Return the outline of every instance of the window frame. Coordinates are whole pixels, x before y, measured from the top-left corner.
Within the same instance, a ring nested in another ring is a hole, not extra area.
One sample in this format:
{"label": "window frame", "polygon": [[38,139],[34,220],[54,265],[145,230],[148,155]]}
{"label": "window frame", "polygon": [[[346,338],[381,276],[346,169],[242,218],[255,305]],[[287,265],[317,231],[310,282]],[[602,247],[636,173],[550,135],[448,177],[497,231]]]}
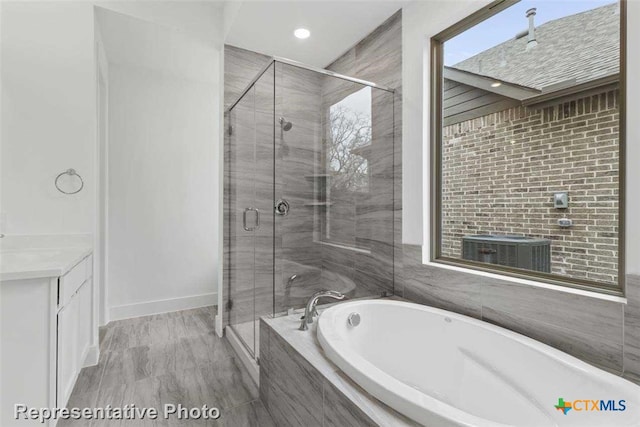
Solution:
{"label": "window frame", "polygon": [[620,60],[619,83],[619,130],[618,143],[619,147],[618,188],[618,281],[617,286],[607,285],[601,282],[565,277],[556,274],[531,271],[504,266],[441,256],[442,238],[442,155],[444,62],[444,46],[445,42],[517,3],[521,0],[496,0],[474,13],[432,37],[430,41],[430,168],[430,221],[429,228],[431,237],[430,241],[429,262],[497,274],[509,277],[530,280],[577,289],[618,296],[625,296],[625,255],[626,162],[626,87],[627,21],[627,9],[626,0],[619,0],[620,10]]}

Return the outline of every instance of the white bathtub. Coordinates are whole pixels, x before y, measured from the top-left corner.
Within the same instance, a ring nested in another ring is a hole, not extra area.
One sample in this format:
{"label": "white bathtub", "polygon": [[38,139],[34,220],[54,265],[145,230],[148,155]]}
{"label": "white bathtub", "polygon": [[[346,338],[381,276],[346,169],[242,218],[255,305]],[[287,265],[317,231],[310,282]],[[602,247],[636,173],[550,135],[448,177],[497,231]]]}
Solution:
{"label": "white bathtub", "polygon": [[[365,300],[338,304],[321,313],[317,330],[319,341],[327,356],[352,379],[371,394],[397,411],[428,427],[455,426],[574,426],[578,427],[599,426],[609,427],[640,426],[640,387],[619,377],[594,367],[560,351],[514,332],[465,316],[421,305],[391,300]],[[574,405],[566,414],[555,408],[560,397]],[[347,324],[350,313],[359,313],[362,323],[354,327]],[[585,401],[603,401],[595,404],[599,411],[592,410],[594,403]]]}

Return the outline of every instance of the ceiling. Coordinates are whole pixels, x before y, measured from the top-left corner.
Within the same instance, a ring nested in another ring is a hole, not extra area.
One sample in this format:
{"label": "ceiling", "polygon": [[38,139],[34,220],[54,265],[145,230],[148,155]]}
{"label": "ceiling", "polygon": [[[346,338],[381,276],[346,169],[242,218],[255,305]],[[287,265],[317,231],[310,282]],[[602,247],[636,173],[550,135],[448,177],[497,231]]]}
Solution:
{"label": "ceiling", "polygon": [[[327,66],[371,32],[395,12],[408,2],[404,0],[358,1],[329,1],[309,0],[287,1],[263,1],[245,1],[240,4],[235,3],[234,17],[227,25],[229,29],[224,43],[269,55],[283,57],[319,67]],[[304,40],[297,39],[293,34],[294,30],[301,27],[311,30],[311,36]]]}

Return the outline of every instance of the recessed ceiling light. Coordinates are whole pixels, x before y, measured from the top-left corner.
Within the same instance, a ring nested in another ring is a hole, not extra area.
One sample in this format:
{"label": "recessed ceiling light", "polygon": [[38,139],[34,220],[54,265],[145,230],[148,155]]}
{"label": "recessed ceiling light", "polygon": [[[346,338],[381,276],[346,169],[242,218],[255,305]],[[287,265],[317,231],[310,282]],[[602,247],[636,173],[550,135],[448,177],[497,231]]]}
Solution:
{"label": "recessed ceiling light", "polygon": [[297,38],[301,39],[305,39],[309,37],[310,35],[310,31],[307,29],[303,28],[299,28],[294,31],[294,34]]}
{"label": "recessed ceiling light", "polygon": [[495,82],[491,84],[491,87],[495,87],[493,88],[501,86],[501,83],[499,82]]}

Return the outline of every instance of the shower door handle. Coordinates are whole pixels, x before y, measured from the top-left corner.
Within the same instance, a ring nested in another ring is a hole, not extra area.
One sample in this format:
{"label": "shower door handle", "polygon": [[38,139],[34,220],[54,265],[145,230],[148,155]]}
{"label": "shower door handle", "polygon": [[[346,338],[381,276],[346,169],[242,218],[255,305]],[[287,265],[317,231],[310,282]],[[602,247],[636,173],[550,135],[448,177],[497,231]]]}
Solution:
{"label": "shower door handle", "polygon": [[[260,228],[260,211],[256,208],[251,207],[249,208],[245,208],[243,212],[243,229],[246,231],[254,231]],[[256,214],[256,221],[254,226],[252,227],[248,227],[247,224],[247,213],[251,211],[254,211]]]}
{"label": "shower door handle", "polygon": [[260,213],[259,209],[255,208],[251,208],[256,212],[256,223],[254,229],[254,230],[258,230],[260,227]]}

